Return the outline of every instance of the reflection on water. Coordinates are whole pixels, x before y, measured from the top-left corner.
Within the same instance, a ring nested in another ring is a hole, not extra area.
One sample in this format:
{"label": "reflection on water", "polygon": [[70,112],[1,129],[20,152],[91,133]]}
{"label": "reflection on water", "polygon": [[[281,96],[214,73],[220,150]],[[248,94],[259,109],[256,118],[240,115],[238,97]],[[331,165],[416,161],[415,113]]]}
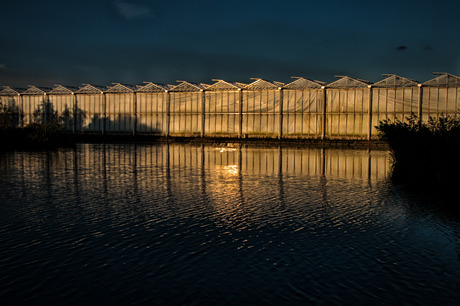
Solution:
{"label": "reflection on water", "polygon": [[75,148],[49,152],[22,152],[2,153],[0,163],[0,300],[9,303],[83,303],[226,304],[233,303],[258,304],[319,303],[323,301],[339,304],[371,303],[452,304],[458,300],[458,223],[430,210],[414,209],[421,198],[406,193],[388,182],[389,171],[388,152],[381,151],[278,147],[273,148],[171,144],[157,145],[125,144],[118,145],[86,144]]}

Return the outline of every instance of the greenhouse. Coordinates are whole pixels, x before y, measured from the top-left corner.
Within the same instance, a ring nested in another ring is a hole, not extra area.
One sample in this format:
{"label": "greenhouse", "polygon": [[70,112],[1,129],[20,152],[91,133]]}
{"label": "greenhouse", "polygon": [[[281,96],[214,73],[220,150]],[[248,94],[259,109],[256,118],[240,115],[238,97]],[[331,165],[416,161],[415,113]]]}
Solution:
{"label": "greenhouse", "polygon": [[421,85],[416,81],[395,75],[386,74],[385,79],[374,84],[372,90],[372,133],[376,134],[375,126],[378,125],[379,121],[387,119],[404,121],[413,114],[418,116],[420,115],[419,110]]}
{"label": "greenhouse", "polygon": [[376,127],[381,120],[387,119],[404,121],[413,114],[425,121],[432,117],[458,114],[460,105],[459,97],[460,78],[448,73],[435,73],[435,77],[423,83],[392,74],[385,74],[383,80],[374,83],[346,76],[338,76],[338,80],[329,84],[301,77],[293,77],[293,81],[286,83],[255,78],[248,83],[232,82],[215,78],[212,84],[195,83],[180,81],[175,85],[146,82],[141,85],[131,85],[116,83],[106,86],[84,84],[80,87],[56,85],[52,88],[33,86],[24,89],[5,86],[0,91],[0,102],[3,110],[11,113],[11,121],[14,126],[26,126],[33,123],[52,123],[58,120],[68,133],[145,135],[200,137],[335,139],[375,139],[377,135]]}

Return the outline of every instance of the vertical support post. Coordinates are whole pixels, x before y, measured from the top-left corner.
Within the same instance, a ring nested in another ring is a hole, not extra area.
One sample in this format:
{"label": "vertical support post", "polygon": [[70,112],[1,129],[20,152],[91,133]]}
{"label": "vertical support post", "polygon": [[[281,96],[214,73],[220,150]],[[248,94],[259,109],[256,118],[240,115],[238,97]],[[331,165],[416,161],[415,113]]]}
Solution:
{"label": "vertical support post", "polygon": [[[203,143],[201,146],[201,163],[202,177],[204,177],[205,169],[205,163],[206,165],[205,160],[206,160],[205,155],[205,148]],[[205,179],[203,179],[202,182],[203,185],[205,183]]]}
{"label": "vertical support post", "polygon": [[76,133],[77,117],[77,105],[76,96],[74,92],[72,92],[72,94],[73,112],[72,116],[73,120],[72,129],[72,133],[74,134]]}
{"label": "vertical support post", "polygon": [[44,94],[43,107],[43,123],[46,125],[48,121],[48,117],[49,105],[47,100],[47,96],[45,92]]}
{"label": "vertical support post", "polygon": [[321,172],[321,176],[323,176],[324,178],[326,171],[326,162],[325,149],[323,146],[321,149],[320,158]]}
{"label": "vertical support post", "polygon": [[455,102],[456,100],[455,105],[455,116],[458,116],[459,108],[457,107],[458,99],[458,93],[459,89],[457,86],[455,89]]}
{"label": "vertical support post", "polygon": [[[30,102],[30,97],[24,101],[25,96],[23,95],[21,95],[22,99],[22,101],[25,119],[25,124],[30,124],[32,119],[31,117]],[[26,107],[27,105],[27,109]]]}
{"label": "vertical support post", "polygon": [[371,151],[369,148],[367,153],[368,153],[367,157],[368,155],[368,180],[372,179],[371,178],[371,169],[372,165],[371,156]]}
{"label": "vertical support post", "polygon": [[102,104],[102,113],[103,111],[102,118],[102,123],[101,134],[104,135],[105,135],[106,125],[106,97],[104,92],[101,92]]}
{"label": "vertical support post", "polygon": [[132,135],[134,136],[136,135],[137,119],[137,95],[135,91],[133,91],[133,97],[132,114],[133,112],[132,121]]}
{"label": "vertical support post", "polygon": [[241,143],[238,147],[238,173],[240,180],[241,183],[242,168],[242,148]]}
{"label": "vertical support post", "polygon": [[243,95],[242,90],[240,87],[238,90],[238,96],[239,112],[239,116],[238,133],[238,137],[241,138],[243,137]]}
{"label": "vertical support post", "polygon": [[418,104],[418,112],[419,124],[421,127],[422,121],[422,109],[423,95],[423,91],[422,84],[418,84],[418,89],[419,87],[418,93],[419,97]]}
{"label": "vertical support post", "polygon": [[24,113],[24,104],[23,97],[19,92],[18,95],[20,108],[19,119],[20,119],[19,124],[22,127],[24,127],[24,118],[25,114]]}
{"label": "vertical support post", "polygon": [[279,175],[281,178],[283,167],[282,161],[283,161],[282,151],[282,147],[281,144],[278,148],[279,158],[279,162],[278,160],[279,165],[278,165],[279,167],[278,172],[279,170]]}
{"label": "vertical support post", "polygon": [[279,105],[279,139],[282,139],[283,133],[283,101],[284,97],[282,88],[280,86],[279,89]]}
{"label": "vertical support post", "polygon": [[371,140],[372,134],[372,116],[373,100],[373,96],[372,85],[368,85],[369,92],[368,117],[369,122],[368,127],[368,137],[367,135],[368,140]]}
{"label": "vertical support post", "polygon": [[201,91],[201,135],[199,136],[204,137],[205,131],[205,93],[203,89],[199,90]]}
{"label": "vertical support post", "polygon": [[170,133],[170,95],[168,90],[165,90],[166,109],[166,137],[169,137]]}
{"label": "vertical support post", "polygon": [[327,127],[326,121],[326,117],[327,101],[326,88],[325,86],[321,86],[322,91],[323,95],[323,100],[322,119],[322,130],[321,139],[324,140],[326,136],[326,125]]}

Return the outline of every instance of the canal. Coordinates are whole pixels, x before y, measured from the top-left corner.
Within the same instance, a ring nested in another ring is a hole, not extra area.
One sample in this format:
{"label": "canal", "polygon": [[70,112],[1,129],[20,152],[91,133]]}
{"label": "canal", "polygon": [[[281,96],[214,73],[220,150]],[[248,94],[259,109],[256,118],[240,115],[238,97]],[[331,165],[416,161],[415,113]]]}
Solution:
{"label": "canal", "polygon": [[389,181],[390,171],[389,152],[382,150],[361,150],[271,146],[163,144],[79,144],[75,147],[39,152],[0,152],[0,301],[3,305],[22,304],[181,304],[189,305],[252,304],[284,305],[303,304],[381,304],[454,305],[459,299],[459,220],[426,204],[437,199],[427,199]]}

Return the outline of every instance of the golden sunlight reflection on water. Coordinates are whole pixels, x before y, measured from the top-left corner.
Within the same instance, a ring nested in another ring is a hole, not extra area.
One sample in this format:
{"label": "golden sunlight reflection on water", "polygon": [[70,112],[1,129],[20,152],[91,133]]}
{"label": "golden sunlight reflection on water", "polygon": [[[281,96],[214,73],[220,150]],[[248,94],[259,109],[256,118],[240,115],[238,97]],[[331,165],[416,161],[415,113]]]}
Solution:
{"label": "golden sunlight reflection on water", "polygon": [[39,304],[121,304],[186,304],[193,300],[197,304],[260,304],[261,300],[274,305],[311,304],[323,300],[332,304],[377,304],[387,300],[389,304],[454,304],[458,266],[458,225],[418,208],[419,198],[411,198],[404,191],[388,182],[390,172],[388,151],[282,147],[221,146],[180,144],[80,144],[75,147],[43,152],[4,152],[0,161],[0,300],[12,304],[35,301]]}

